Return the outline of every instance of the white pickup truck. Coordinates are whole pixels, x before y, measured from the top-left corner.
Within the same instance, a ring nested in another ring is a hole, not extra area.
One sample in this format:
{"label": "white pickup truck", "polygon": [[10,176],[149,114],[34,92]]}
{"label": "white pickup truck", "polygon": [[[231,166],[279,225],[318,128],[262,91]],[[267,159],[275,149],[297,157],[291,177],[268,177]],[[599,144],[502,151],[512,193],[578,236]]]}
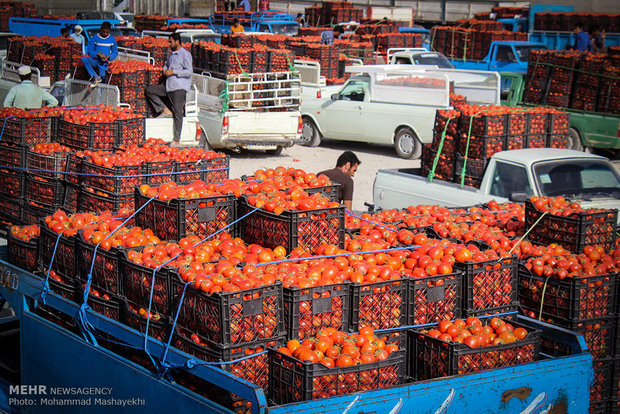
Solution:
{"label": "white pickup truck", "polygon": [[495,72],[472,71],[426,67],[418,68],[402,65],[360,65],[346,68],[354,75],[340,88],[319,86],[314,88],[303,85],[301,112],[303,120],[302,145],[319,146],[322,137],[338,140],[367,142],[377,144],[393,145],[398,156],[404,158],[420,158],[422,144],[431,142],[436,109],[449,109],[451,84],[455,93],[465,96],[468,102],[474,104],[500,104],[500,76]]}
{"label": "white pickup truck", "polygon": [[452,207],[470,206],[495,200],[499,202],[513,201],[520,202],[534,195],[555,196],[561,195],[574,199],[578,199],[584,207],[610,208],[620,209],[620,178],[614,166],[604,157],[577,151],[565,149],[542,148],[505,151],[494,154],[487,165],[480,188],[462,187],[458,184],[437,180],[430,182],[428,178],[420,176],[418,169],[385,169],[377,171],[373,191],[373,201],[375,205],[384,209],[401,208],[405,206],[422,204]]}

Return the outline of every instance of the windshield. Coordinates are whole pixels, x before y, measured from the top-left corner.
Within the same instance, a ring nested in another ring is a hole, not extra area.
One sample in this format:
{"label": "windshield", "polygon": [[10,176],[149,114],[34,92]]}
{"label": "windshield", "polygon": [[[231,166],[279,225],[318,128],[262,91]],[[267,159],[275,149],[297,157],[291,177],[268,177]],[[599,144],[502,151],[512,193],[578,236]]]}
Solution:
{"label": "windshield", "polygon": [[533,50],[545,50],[547,49],[543,46],[538,46],[531,45],[527,46],[515,46],[516,51],[518,59],[523,62],[528,62],[530,53]]}
{"label": "windshield", "polygon": [[[134,36],[138,37],[139,33],[135,29],[131,28],[124,28],[112,27],[110,31],[110,34],[115,37],[124,36]],[[91,38],[99,32],[99,31],[98,27],[94,29],[88,29],[87,32],[89,36],[89,38]]]}
{"label": "windshield", "polygon": [[[273,23],[270,25],[273,32],[273,34],[278,34],[290,36],[294,36],[297,35],[299,29],[299,25],[294,22],[292,23]],[[261,25],[261,29],[258,31],[265,32],[269,32],[269,26],[265,25]]]}
{"label": "windshield", "polygon": [[412,58],[414,65],[432,65],[441,68],[453,69],[455,67],[450,62],[444,55],[436,53],[421,53],[423,54],[413,55]]}
{"label": "windshield", "polygon": [[610,165],[609,163],[601,160],[561,160],[536,164],[533,169],[534,175],[542,194],[548,196],[592,194],[601,193],[620,192],[620,181],[617,174]]}
{"label": "windshield", "polygon": [[201,41],[219,43],[221,42],[221,35],[217,34],[200,34],[202,35],[181,34],[182,42],[197,42]]}

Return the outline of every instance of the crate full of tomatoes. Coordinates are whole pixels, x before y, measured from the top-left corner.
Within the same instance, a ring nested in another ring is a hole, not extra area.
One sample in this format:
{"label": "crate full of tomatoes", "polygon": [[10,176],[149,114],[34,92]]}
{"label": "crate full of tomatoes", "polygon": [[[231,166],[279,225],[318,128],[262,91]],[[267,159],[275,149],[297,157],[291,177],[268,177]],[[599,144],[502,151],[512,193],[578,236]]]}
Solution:
{"label": "crate full of tomatoes", "polygon": [[[357,392],[367,391],[395,386],[403,382],[405,377],[406,350],[394,344],[387,344],[375,336],[371,328],[362,328],[359,334],[349,334],[332,329],[325,329],[312,338],[302,342],[294,340],[288,341],[287,346],[277,349],[269,347],[269,397],[276,404],[281,404],[318,399]],[[319,351],[323,357],[319,358]]]}
{"label": "crate full of tomatoes", "polygon": [[38,111],[28,111],[15,107],[10,108],[5,108],[0,111],[0,122],[3,130],[1,138],[3,143],[21,145],[31,145],[49,142],[50,139],[54,132],[52,127],[54,123],[52,121],[53,115],[48,110]]}
{"label": "crate full of tomatoes", "polygon": [[28,271],[33,271],[37,269],[38,251],[38,239],[40,232],[39,226],[35,224],[22,227],[16,226],[12,226],[9,230],[7,237],[7,258],[10,263]]}
{"label": "crate full of tomatoes", "polygon": [[[580,204],[576,202],[571,203],[561,196],[557,197],[533,197],[525,203],[525,226],[529,233],[528,237],[531,241],[542,244],[556,243],[571,251],[577,253],[583,252],[586,246],[602,246],[606,252],[615,246],[617,226],[617,210],[592,209],[583,209]],[[549,174],[549,182],[544,186],[553,186],[553,180],[565,180],[569,178],[564,175],[556,176]]]}
{"label": "crate full of tomatoes", "polygon": [[414,329],[409,331],[410,361],[410,374],[419,380],[425,380],[435,378],[462,374],[532,362],[539,358],[541,331],[510,321],[506,321],[493,316],[485,326],[477,317],[470,317],[466,319],[442,320],[436,328],[428,329]]}
{"label": "crate full of tomatoes", "polygon": [[[121,302],[120,321],[121,322],[142,334],[146,334],[150,337],[161,342],[166,343],[170,336],[172,327],[169,317],[152,310],[149,311],[148,306],[144,306],[128,301]],[[147,322],[148,324],[148,332],[147,329]]]}
{"label": "crate full of tomatoes", "polygon": [[[158,187],[152,187],[146,184],[135,189],[136,224],[142,227],[152,229],[156,236],[164,240],[178,240],[187,236],[196,235],[202,239],[230,226],[236,218],[236,211],[235,196],[231,194],[223,194],[212,184],[208,185],[201,181],[179,186],[174,182],[165,183]],[[235,229],[229,229],[232,233]]]}

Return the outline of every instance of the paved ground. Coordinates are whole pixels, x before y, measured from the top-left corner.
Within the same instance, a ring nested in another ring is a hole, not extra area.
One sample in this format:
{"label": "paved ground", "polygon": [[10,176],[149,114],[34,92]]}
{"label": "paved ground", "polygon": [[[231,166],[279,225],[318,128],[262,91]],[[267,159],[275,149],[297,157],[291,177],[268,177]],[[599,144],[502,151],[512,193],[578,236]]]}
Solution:
{"label": "paved ground", "polygon": [[251,174],[257,169],[273,168],[280,166],[300,168],[308,172],[318,172],[334,167],[338,157],[343,151],[352,150],[362,162],[354,178],[355,186],[353,204],[353,210],[365,210],[364,202],[372,202],[372,189],[376,171],[383,168],[411,168],[419,166],[419,160],[407,160],[399,158],[391,146],[381,146],[355,142],[331,141],[325,141],[318,147],[306,147],[299,145],[284,149],[280,156],[271,156],[259,151],[246,151],[239,153],[231,152],[230,177],[238,177],[244,174]]}

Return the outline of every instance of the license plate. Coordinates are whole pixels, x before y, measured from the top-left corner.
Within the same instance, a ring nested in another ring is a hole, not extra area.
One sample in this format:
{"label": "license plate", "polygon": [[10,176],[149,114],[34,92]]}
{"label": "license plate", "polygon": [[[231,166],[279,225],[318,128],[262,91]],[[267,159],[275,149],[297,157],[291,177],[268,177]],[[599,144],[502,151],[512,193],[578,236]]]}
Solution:
{"label": "license plate", "polygon": [[245,147],[248,149],[257,150],[266,150],[275,149],[278,147],[274,145],[267,145],[253,144],[249,144]]}

